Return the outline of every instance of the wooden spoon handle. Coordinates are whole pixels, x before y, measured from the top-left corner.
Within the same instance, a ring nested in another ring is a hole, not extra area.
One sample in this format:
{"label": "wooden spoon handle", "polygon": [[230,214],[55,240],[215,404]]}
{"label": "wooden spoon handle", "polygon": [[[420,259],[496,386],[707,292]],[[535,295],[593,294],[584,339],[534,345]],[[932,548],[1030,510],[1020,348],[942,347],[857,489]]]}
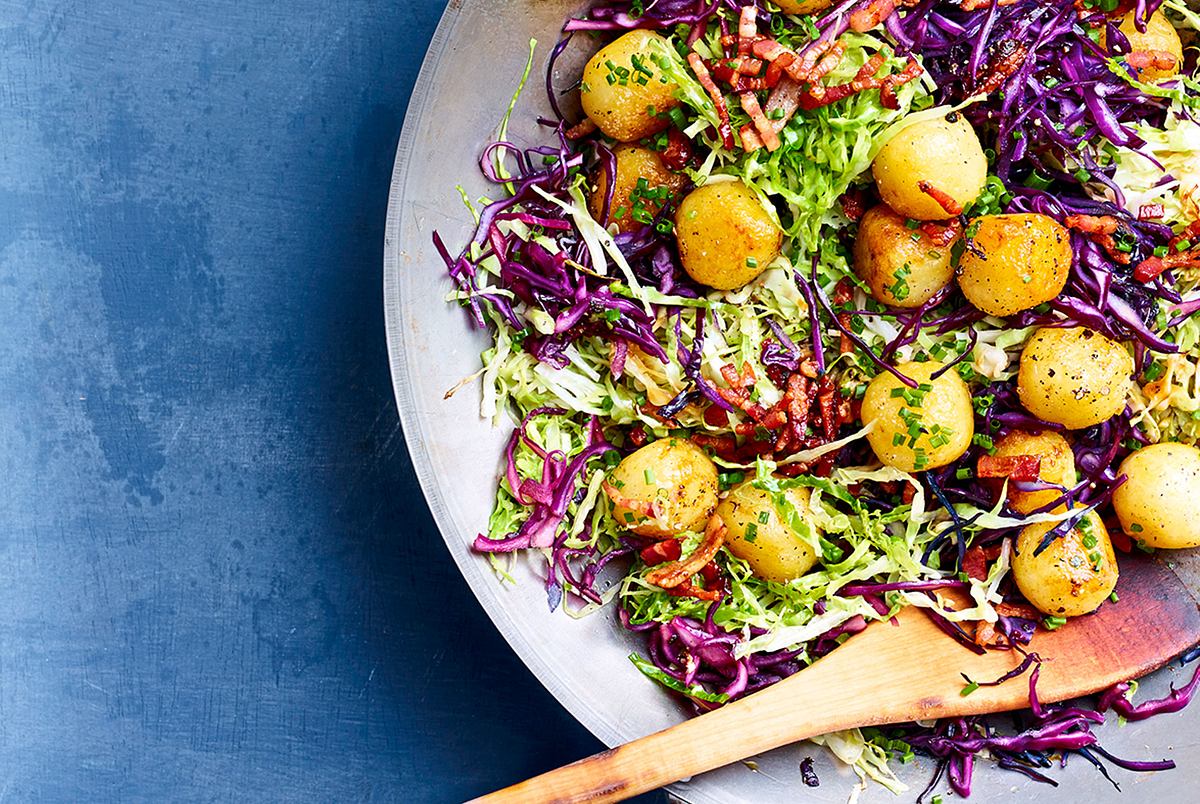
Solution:
{"label": "wooden spoon handle", "polygon": [[[783,682],[739,701],[619,747],[611,749],[475,800],[487,804],[508,804],[512,802],[615,802],[780,746],[837,729],[843,722],[861,720],[872,702],[861,699],[852,707],[842,696],[830,695],[834,691],[833,662],[825,670],[826,659]],[[805,699],[812,702],[811,712],[796,704]]]}

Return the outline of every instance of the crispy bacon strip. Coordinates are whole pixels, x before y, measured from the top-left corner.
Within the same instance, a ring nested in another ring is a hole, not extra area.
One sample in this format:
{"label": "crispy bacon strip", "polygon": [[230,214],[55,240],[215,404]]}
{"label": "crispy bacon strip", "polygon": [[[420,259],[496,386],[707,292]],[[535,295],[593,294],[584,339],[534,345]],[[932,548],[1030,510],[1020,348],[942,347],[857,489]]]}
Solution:
{"label": "crispy bacon strip", "polygon": [[1032,482],[1038,480],[1041,466],[1041,457],[1031,455],[995,456],[985,454],[979,457],[977,463],[977,477],[982,478],[1007,478],[1014,481]]}
{"label": "crispy bacon strip", "polygon": [[[805,55],[801,58],[788,70],[790,75],[798,80],[810,82],[816,66],[821,59],[838,44],[838,40],[818,40]],[[799,73],[791,71],[795,69]]]}
{"label": "crispy bacon strip", "polygon": [[704,538],[693,553],[686,558],[661,565],[646,575],[647,582],[665,589],[675,588],[687,582],[715,557],[720,548],[724,543],[727,533],[727,529],[722,519],[714,513],[709,519],[705,531]]}
{"label": "crispy bacon strip", "polygon": [[901,72],[890,75],[884,78],[880,87],[882,105],[887,109],[899,109],[899,103],[896,93],[896,88],[919,77],[924,70],[914,58],[910,57],[905,67]]}
{"label": "crispy bacon strip", "polygon": [[1086,234],[1095,234],[1112,235],[1120,229],[1121,222],[1114,216],[1070,215],[1065,220],[1065,224],[1068,228],[1075,229]]}
{"label": "crispy bacon strip", "polygon": [[924,180],[920,180],[917,185],[919,190],[932,198],[948,215],[960,215],[963,211],[962,205],[956,201],[953,197],[936,187],[931,182]]}
{"label": "crispy bacon strip", "polygon": [[1131,253],[1118,249],[1113,235],[1124,230],[1122,222],[1114,216],[1071,215],[1067,217],[1064,222],[1067,227],[1081,232],[1087,237],[1105,250],[1109,257],[1119,264],[1126,265],[1131,261]]}
{"label": "crispy bacon strip", "polygon": [[753,92],[746,92],[739,96],[740,104],[751,120],[760,137],[763,144],[770,153],[779,149],[781,144],[777,133],[772,124],[763,111],[756,96]]}
{"label": "crispy bacon strip", "polygon": [[712,99],[716,108],[720,122],[718,133],[724,146],[728,149],[733,149],[734,145],[733,130],[723,94],[717,86],[699,54],[693,52],[688,54],[687,60],[698,80]]}
{"label": "crispy bacon strip", "polygon": [[[814,67],[808,79],[810,83],[814,83],[830,73],[838,66],[845,54],[846,46],[840,39],[821,59]],[[876,65],[876,71],[883,60],[882,54],[876,54],[872,59],[878,58],[879,65]]]}
{"label": "crispy bacon strip", "polygon": [[1133,272],[1134,279],[1144,283],[1152,281],[1164,272],[1178,268],[1200,268],[1200,248],[1195,248],[1188,251],[1171,253],[1164,257],[1150,256],[1136,266]]}
{"label": "crispy bacon strip", "polygon": [[741,9],[738,32],[738,54],[743,56],[748,54],[752,51],[753,41],[758,37],[757,20],[757,6],[748,4]]}

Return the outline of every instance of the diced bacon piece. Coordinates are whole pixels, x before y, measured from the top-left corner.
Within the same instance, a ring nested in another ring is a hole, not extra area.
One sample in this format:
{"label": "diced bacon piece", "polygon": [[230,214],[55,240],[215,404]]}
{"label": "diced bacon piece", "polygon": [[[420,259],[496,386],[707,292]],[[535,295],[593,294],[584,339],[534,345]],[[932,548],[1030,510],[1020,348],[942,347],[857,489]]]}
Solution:
{"label": "diced bacon piece", "polygon": [[590,118],[585,118],[584,120],[572,127],[566,130],[564,134],[567,139],[572,140],[576,140],[587,136],[595,132],[598,128],[597,124]]}
{"label": "diced bacon piece", "polygon": [[849,18],[849,26],[854,32],[862,33],[875,28],[893,14],[897,5],[897,0],[872,0],[867,6],[852,12]]}
{"label": "diced bacon piece", "polygon": [[1141,221],[1156,220],[1163,218],[1165,214],[1165,210],[1164,205],[1157,203],[1145,204],[1139,207],[1138,218]]}
{"label": "diced bacon piece", "polygon": [[715,557],[720,548],[724,543],[727,533],[727,529],[722,519],[714,514],[709,519],[703,539],[691,555],[686,558],[661,565],[646,575],[647,582],[665,589],[677,587],[687,582]]}
{"label": "diced bacon piece", "polygon": [[1030,605],[1015,603],[1002,602],[995,605],[997,613],[1001,616],[1008,617],[1017,617],[1025,619],[1040,620],[1043,615],[1037,610]]}
{"label": "diced bacon piece", "polygon": [[982,478],[1007,478],[1014,481],[1032,482],[1038,480],[1041,466],[1041,457],[1031,455],[995,456],[985,454],[980,456],[977,462],[977,477]]}
{"label": "diced bacon piece", "polygon": [[1133,271],[1133,277],[1136,281],[1144,283],[1151,282],[1168,269],[1168,264],[1163,258],[1155,256],[1151,256],[1138,264]]}
{"label": "diced bacon piece", "polygon": [[745,125],[739,131],[739,135],[741,139],[743,148],[747,152],[753,152],[765,146],[764,145],[755,128],[751,125]]}
{"label": "diced bacon piece", "polygon": [[761,138],[763,144],[770,153],[780,148],[780,141],[777,133],[762,109],[757,98],[753,92],[747,92],[740,95],[739,99],[743,110],[747,113]]}
{"label": "diced bacon piece", "polygon": [[1126,59],[1129,66],[1140,72],[1147,69],[1164,70],[1173,70],[1179,65],[1175,55],[1167,51],[1157,50],[1139,50],[1129,53]]}

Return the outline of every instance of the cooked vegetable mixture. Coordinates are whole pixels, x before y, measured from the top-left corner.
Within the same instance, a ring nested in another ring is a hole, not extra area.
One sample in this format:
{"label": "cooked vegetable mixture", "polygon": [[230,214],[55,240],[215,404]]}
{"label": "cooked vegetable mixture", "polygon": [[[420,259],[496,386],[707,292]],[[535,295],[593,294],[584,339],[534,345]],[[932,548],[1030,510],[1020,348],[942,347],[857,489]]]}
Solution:
{"label": "cooked vegetable mixture", "polygon": [[[483,415],[515,422],[490,523],[474,544],[503,574],[519,553],[543,575],[551,604],[575,616],[603,611],[646,639],[636,667],[705,711],[789,676],[903,606],[921,606],[949,636],[976,650],[1019,650],[1033,705],[1013,733],[983,718],[832,734],[823,741],[862,775],[901,790],[888,762],[929,754],[956,793],[967,796],[977,755],[1042,782],[1058,754],[1140,771],[1173,766],[1112,758],[1092,731],[1110,707],[1129,720],[1183,707],[1198,681],[1162,700],[1131,704],[1127,683],[1091,702],[1039,706],[1036,696],[1038,634],[1120,601],[1119,554],[1200,545],[1200,163],[1200,85],[1195,77],[1200,15],[1183,0],[644,0],[600,4],[567,22],[545,68],[552,115],[541,142],[516,144],[507,134],[518,96],[480,164],[497,191],[475,214],[475,235],[457,255],[434,236],[455,287],[450,297],[494,337],[482,360]],[[587,60],[574,85],[563,86],[565,55]]]}

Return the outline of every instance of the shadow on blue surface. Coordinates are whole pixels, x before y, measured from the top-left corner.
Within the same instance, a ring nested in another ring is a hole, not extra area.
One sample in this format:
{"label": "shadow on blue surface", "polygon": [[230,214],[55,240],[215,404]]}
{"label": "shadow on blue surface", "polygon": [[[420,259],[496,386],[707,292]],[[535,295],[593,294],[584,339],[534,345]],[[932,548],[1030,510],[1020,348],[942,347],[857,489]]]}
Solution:
{"label": "shadow on blue surface", "polygon": [[382,230],[393,148],[416,69],[442,5],[434,2],[200,0],[183,6],[123,0],[102,3],[0,3],[0,504],[0,762],[4,797],[22,800],[455,800],[549,769],[600,747],[537,684],[495,632],[453,567],[420,497],[399,433],[387,372],[380,291]]}

